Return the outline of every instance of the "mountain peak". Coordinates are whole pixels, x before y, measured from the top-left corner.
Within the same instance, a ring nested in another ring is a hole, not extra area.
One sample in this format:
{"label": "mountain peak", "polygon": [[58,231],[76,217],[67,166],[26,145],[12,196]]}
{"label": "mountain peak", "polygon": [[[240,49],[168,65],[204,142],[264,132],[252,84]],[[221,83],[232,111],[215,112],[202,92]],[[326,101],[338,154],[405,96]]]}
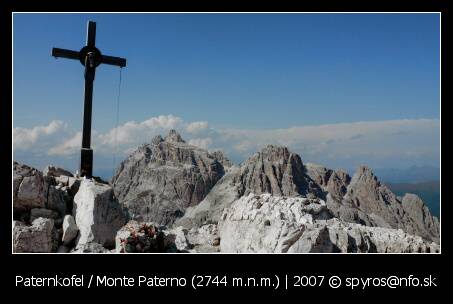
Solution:
{"label": "mountain peak", "polygon": [[370,175],[374,175],[374,174],[371,168],[365,165],[360,165],[357,170],[357,173],[362,174]]}
{"label": "mountain peak", "polygon": [[172,129],[171,129],[168,134],[165,138],[165,141],[170,142],[174,142],[185,143],[181,136],[176,130]]}
{"label": "mountain peak", "polygon": [[242,192],[246,194],[251,193],[259,194],[266,193],[270,193],[273,195],[282,196],[307,195],[311,193],[321,194],[318,186],[307,176],[301,159],[299,155],[290,151],[286,146],[267,145],[259,152],[247,159],[236,176],[236,180],[241,184]]}

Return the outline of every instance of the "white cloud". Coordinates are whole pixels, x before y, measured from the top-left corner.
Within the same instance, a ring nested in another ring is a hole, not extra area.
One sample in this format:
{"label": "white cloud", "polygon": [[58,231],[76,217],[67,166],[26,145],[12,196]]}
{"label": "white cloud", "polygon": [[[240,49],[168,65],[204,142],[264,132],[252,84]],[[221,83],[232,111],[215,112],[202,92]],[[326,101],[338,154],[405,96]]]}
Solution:
{"label": "white cloud", "polygon": [[388,161],[403,160],[407,158],[408,150],[413,157],[429,157],[435,160],[439,155],[439,132],[440,124],[438,119],[418,119],[416,120],[398,120],[343,123],[313,126],[302,126],[283,129],[261,130],[234,129],[220,130],[220,138],[224,139],[223,147],[225,147],[227,155],[237,155],[237,158],[244,158],[268,144],[276,144],[288,146],[294,151],[301,154],[302,158],[323,163],[324,159],[337,160],[346,160],[350,162],[354,159],[367,162],[369,160],[384,162]]}
{"label": "white cloud", "polygon": [[[439,157],[440,142],[439,137],[440,122],[436,119],[396,120],[365,122],[358,122],[331,124],[312,126],[296,126],[288,128],[259,130],[249,129],[224,129],[209,127],[208,122],[185,122],[182,118],[171,115],[162,115],[139,122],[131,121],[104,133],[93,131],[92,142],[97,157],[111,157],[115,151],[119,151],[117,156],[121,158],[143,143],[148,143],[157,134],[165,136],[170,129],[176,129],[188,143],[206,149],[213,147],[223,150],[228,157],[237,162],[245,159],[269,143],[287,146],[293,151],[300,154],[304,161],[310,161],[328,165],[355,166],[356,162],[364,163],[374,166],[392,166],[410,162],[423,165],[430,161],[434,166]],[[14,149],[26,149],[27,153],[46,153],[52,156],[74,156],[79,151],[81,140],[81,132],[69,132],[61,121],[54,121],[45,126],[40,126],[30,129],[14,128]],[[56,131],[63,128],[63,133]]]}
{"label": "white cloud", "polygon": [[202,121],[198,121],[196,122],[195,122],[188,124],[186,128],[187,132],[192,133],[198,133],[204,130],[208,129],[209,125],[208,126],[208,122]]}
{"label": "white cloud", "polygon": [[212,143],[213,142],[211,138],[193,138],[195,139],[191,139],[187,142],[191,145],[193,145],[203,149],[209,149],[209,148]]}
{"label": "white cloud", "polygon": [[101,145],[110,146],[128,144],[134,144],[140,141],[144,142],[152,136],[166,130],[173,129],[177,129],[181,127],[183,122],[181,118],[171,115],[161,115],[157,117],[152,117],[144,121],[139,123],[131,121],[112,129],[105,134],[100,134],[98,139]]}
{"label": "white cloud", "polygon": [[18,127],[13,129],[14,149],[22,150],[23,149],[27,149],[38,142],[38,140],[42,140],[44,138],[48,137],[67,127],[61,120],[55,120],[50,122],[47,126],[37,126],[30,129]]}
{"label": "white cloud", "polygon": [[81,132],[77,132],[76,134],[67,140],[60,144],[55,147],[50,148],[48,152],[49,155],[71,155],[79,151],[81,146],[82,140],[82,134]]}

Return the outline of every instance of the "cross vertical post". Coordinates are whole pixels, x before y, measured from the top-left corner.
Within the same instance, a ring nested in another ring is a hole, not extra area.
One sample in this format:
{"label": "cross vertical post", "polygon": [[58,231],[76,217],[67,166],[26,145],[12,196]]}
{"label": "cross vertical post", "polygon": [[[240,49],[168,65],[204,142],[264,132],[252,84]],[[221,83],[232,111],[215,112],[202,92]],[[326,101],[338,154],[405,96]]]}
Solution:
{"label": "cross vertical post", "polygon": [[[84,175],[89,178],[92,177],[93,157],[93,151],[91,148],[91,133],[92,111],[92,106],[93,86],[95,75],[95,68],[93,54],[92,52],[88,52],[85,58],[85,71],[84,75],[85,79],[84,100],[83,128],[82,137],[82,143],[80,163],[80,171],[82,176]],[[87,36],[86,47],[95,48],[95,41],[96,23],[89,21],[87,28]]]}
{"label": "cross vertical post", "polygon": [[97,49],[95,44],[96,36],[96,23],[90,20],[87,25],[87,36],[86,45],[79,52],[70,50],[55,48],[52,49],[52,56],[78,60],[85,66],[84,76],[85,80],[84,97],[83,123],[82,142],[80,164],[80,175],[91,179],[93,172],[93,151],[91,148],[91,133],[92,111],[93,86],[96,67],[102,63],[121,67],[121,68],[126,66],[126,59],[122,58],[102,55],[98,48]]}

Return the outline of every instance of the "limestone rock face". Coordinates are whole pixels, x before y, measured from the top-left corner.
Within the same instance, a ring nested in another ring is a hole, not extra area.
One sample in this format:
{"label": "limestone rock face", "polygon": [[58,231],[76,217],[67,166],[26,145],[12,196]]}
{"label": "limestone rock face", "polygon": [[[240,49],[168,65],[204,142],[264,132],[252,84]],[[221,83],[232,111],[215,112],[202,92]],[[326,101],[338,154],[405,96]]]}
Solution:
{"label": "limestone rock face", "polygon": [[54,223],[53,219],[43,218],[37,218],[32,222],[31,226],[29,226],[19,222],[15,222],[13,226],[13,251],[17,253],[31,253],[35,252],[46,253],[52,252],[54,245]]}
{"label": "limestone rock face", "polygon": [[439,245],[433,242],[427,241],[418,236],[411,235],[400,230],[378,227],[371,227],[358,224],[344,222],[333,216],[322,200],[296,197],[275,197],[268,194],[256,195],[251,194],[234,202],[230,207],[225,210],[219,223],[220,244],[222,252],[297,252],[301,253],[314,252],[321,252],[325,253],[338,252],[439,252]]}
{"label": "limestone rock face", "polygon": [[[361,166],[354,175],[347,189],[347,192],[343,198],[341,204],[352,209],[358,209],[364,212],[370,219],[372,226],[388,227],[396,229],[401,229],[409,234],[418,235],[428,240],[439,242],[439,229],[434,223],[435,221],[429,211],[421,200],[414,200],[412,196],[407,196],[405,205],[391,191],[388,187],[381,183],[368,167]],[[340,216],[340,218],[347,221],[350,221]]]}
{"label": "limestone rock face", "polygon": [[[38,170],[23,164],[15,162],[13,164],[13,209],[15,219],[21,219],[30,222],[41,215],[30,215],[32,209],[36,209],[32,212],[42,212],[37,209],[45,209],[58,212],[61,218],[67,213],[67,205],[72,205],[72,195],[67,187],[58,182],[59,177],[45,176]],[[42,217],[50,217],[45,215]],[[57,219],[53,215],[52,218]]]}
{"label": "limestone rock face", "polygon": [[421,199],[421,198],[414,194],[407,193],[403,196],[402,200],[402,204],[403,208],[406,213],[413,221],[416,227],[415,231],[423,231],[428,236],[427,238],[437,241],[440,237],[439,232],[440,230],[438,217],[432,216],[428,208]]}
{"label": "limestone rock face", "polygon": [[220,245],[222,252],[287,252],[294,242],[298,240],[304,232],[305,224],[310,224],[317,219],[327,219],[332,217],[324,201],[317,199],[310,199],[298,197],[278,197],[267,194],[256,195],[251,193],[247,196],[242,197],[233,203],[230,207],[225,209],[219,222]]}
{"label": "limestone rock face", "polygon": [[33,208],[44,208],[47,200],[48,184],[40,171],[26,165],[15,162],[13,164],[13,207],[15,212],[21,212],[29,210]]}
{"label": "limestone rock face", "polygon": [[172,130],[164,139],[160,136],[156,136],[150,144],[142,145],[125,160],[121,164],[112,180],[115,193],[121,203],[128,208],[132,218],[144,221],[150,221],[164,225],[172,224],[175,220],[183,215],[187,207],[196,205],[205,198],[211,189],[224,174],[224,168],[221,162],[225,163],[225,157],[217,153],[213,155],[207,151],[185,143],[177,132]]}
{"label": "limestone rock face", "polygon": [[291,152],[285,147],[269,145],[248,159],[241,167],[234,181],[240,185],[240,190],[245,196],[249,193],[261,194],[262,193],[269,193],[276,196],[312,195],[312,194],[320,196],[322,194],[318,186],[306,173],[300,156]]}
{"label": "limestone rock face", "polygon": [[305,253],[329,253],[333,252],[344,253],[413,253],[438,253],[440,249],[438,243],[426,241],[419,236],[410,235],[399,229],[393,229],[378,227],[371,227],[358,224],[346,223],[342,222],[336,218],[325,221],[318,221],[311,225],[307,225],[306,230],[302,236],[289,248],[288,252]]}
{"label": "limestone rock face", "polygon": [[268,193],[277,196],[298,196],[323,198],[324,194],[321,188],[307,173],[300,158],[297,154],[291,152],[285,147],[269,145],[248,159],[239,167],[234,166],[230,168],[228,172],[214,187],[204,200],[196,206],[187,209],[184,217],[177,221],[175,225],[181,225],[188,228],[197,227],[208,224],[217,224],[224,209],[229,207],[233,202],[243,196],[253,193],[259,194]]}
{"label": "limestone rock face", "polygon": [[307,170],[307,173],[323,190],[331,195],[331,197],[337,200],[341,200],[347,191],[347,187],[351,181],[351,177],[345,171],[341,170],[334,170],[326,168],[322,166],[309,163],[308,162],[305,166]]}
{"label": "limestone rock face", "polygon": [[170,130],[168,134],[165,138],[164,141],[168,142],[181,143],[185,143],[185,142],[182,138],[179,133],[172,129],[173,130]]}
{"label": "limestone rock face", "polygon": [[68,205],[72,200],[72,198],[68,193],[66,189],[62,189],[61,187],[53,185],[49,185],[46,206],[47,208],[58,211],[61,216],[63,216],[66,214]]}
{"label": "limestone rock face", "polygon": [[202,202],[195,206],[187,208],[183,217],[177,220],[174,225],[177,226],[182,226],[188,229],[194,228],[198,228],[204,225],[215,224],[220,220],[223,210],[233,203],[236,200],[241,197],[241,191],[238,186],[234,181],[239,168],[235,167],[232,167],[229,172],[224,175],[211,190]]}
{"label": "limestone rock face", "polygon": [[[70,173],[63,169],[49,166],[45,169],[45,175],[36,169],[17,162],[13,162],[14,183],[13,194],[13,218],[17,227],[21,226],[23,228],[16,228],[16,233],[18,233],[17,244],[14,250],[18,252],[56,252],[65,252],[62,241],[63,231],[62,226],[64,216],[72,211],[73,197],[77,190],[76,184],[80,183],[80,179],[65,175]],[[47,235],[52,231],[50,237]],[[51,223],[47,219],[52,220]],[[18,225],[21,221],[22,225]],[[23,245],[26,243],[30,245]]]}
{"label": "limestone rock face", "polygon": [[86,243],[93,242],[99,243],[105,247],[114,247],[116,233],[126,222],[127,218],[127,214],[120,205],[114,195],[112,187],[105,184],[101,184],[91,180],[83,180],[77,193],[74,198],[74,206],[73,213],[75,221],[80,233],[76,242],[78,247]]}
{"label": "limestone rock face", "polygon": [[223,153],[224,152],[218,151],[213,151],[212,154],[214,158],[216,158],[219,163],[221,163],[224,168],[225,172],[226,171],[234,165]]}

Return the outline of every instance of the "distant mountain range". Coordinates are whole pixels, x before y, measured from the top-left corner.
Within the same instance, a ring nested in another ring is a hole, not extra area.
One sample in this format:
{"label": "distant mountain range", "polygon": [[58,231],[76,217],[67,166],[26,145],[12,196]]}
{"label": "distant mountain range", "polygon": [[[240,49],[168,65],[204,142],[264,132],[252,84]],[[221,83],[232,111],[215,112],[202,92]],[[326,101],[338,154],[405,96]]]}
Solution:
{"label": "distant mountain range", "polygon": [[[381,180],[398,196],[404,196],[405,193],[411,193],[416,194],[422,198],[434,216],[440,217],[440,169],[432,166],[412,166],[406,169],[386,168],[379,168],[373,169],[377,177]],[[110,180],[114,171],[112,168],[95,168],[95,174],[105,180]],[[354,170],[350,170],[351,174],[355,171],[356,167]]]}

